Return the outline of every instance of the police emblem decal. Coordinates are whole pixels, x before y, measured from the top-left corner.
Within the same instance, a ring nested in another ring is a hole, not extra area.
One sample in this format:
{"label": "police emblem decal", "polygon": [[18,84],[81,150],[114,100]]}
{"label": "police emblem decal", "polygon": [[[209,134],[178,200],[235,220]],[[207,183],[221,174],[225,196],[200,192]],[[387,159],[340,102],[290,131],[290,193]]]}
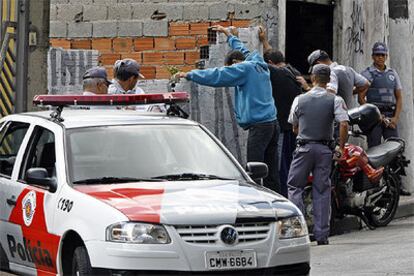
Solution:
{"label": "police emblem decal", "polygon": [[238,239],[238,234],[237,230],[233,227],[228,226],[224,228],[223,228],[220,235],[221,240],[226,244],[231,245],[235,244]]}
{"label": "police emblem decal", "polygon": [[30,192],[26,194],[22,201],[23,219],[26,226],[30,226],[32,222],[34,215],[36,207],[36,194],[34,191],[30,191]]}
{"label": "police emblem decal", "polygon": [[390,75],[388,76],[391,81],[393,82],[395,79],[394,75]]}

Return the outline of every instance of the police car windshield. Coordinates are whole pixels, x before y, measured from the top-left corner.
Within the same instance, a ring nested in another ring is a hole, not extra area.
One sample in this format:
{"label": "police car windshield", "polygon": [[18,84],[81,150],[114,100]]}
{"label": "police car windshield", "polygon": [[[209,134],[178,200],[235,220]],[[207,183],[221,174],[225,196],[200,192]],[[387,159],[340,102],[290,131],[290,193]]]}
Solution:
{"label": "police car windshield", "polygon": [[[195,180],[227,179],[246,180],[241,172],[235,164],[212,138],[198,126],[191,125],[122,125],[118,126],[110,126],[77,128],[67,130],[67,160],[71,182],[75,184],[94,184],[117,183],[125,183],[124,179],[157,179],[161,181],[172,180],[182,180],[177,175],[215,176],[213,177],[191,177]],[[106,181],[98,181],[104,177]],[[160,180],[159,176],[166,176]]]}

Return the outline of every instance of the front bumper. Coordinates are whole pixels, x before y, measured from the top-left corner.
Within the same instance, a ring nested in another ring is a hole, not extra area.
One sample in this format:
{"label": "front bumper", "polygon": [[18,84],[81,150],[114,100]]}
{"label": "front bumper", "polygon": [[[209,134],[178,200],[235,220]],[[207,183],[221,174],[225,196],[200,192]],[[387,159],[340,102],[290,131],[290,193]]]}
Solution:
{"label": "front bumper", "polygon": [[[271,268],[271,272],[263,271],[271,274],[262,274],[264,275],[274,275],[279,270],[283,271],[283,267],[298,264],[307,264],[309,268],[310,256],[310,242],[308,236],[304,237],[286,240],[280,240],[277,238],[276,223],[272,223],[272,226],[267,238],[261,241],[244,243],[231,246],[219,243],[215,244],[200,244],[188,243],[182,239],[173,226],[166,226],[172,241],[170,244],[160,245],[153,245],[117,243],[102,241],[85,241],[92,267],[109,269],[116,271],[152,271],[156,273],[159,271],[204,272],[210,272],[206,275],[217,275],[230,272],[213,271],[208,271],[206,263],[206,252],[252,250],[256,252],[257,260],[257,266],[254,270],[261,272],[261,269]],[[299,265],[299,270],[303,270],[303,265]]]}
{"label": "front bumper", "polygon": [[253,269],[241,271],[219,271],[197,272],[170,271],[112,271],[112,276],[129,276],[136,275],[138,272],[140,276],[167,276],[171,275],[182,276],[221,276],[219,275],[228,276],[271,276],[276,275],[280,276],[309,275],[310,267],[309,263],[300,263],[298,264],[279,266],[270,268],[258,269]]}

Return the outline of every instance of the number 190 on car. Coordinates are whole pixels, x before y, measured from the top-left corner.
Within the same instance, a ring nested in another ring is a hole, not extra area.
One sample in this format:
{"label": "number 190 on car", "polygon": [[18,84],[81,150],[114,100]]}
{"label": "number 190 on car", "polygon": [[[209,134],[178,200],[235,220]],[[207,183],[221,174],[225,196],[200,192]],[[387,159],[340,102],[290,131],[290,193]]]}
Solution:
{"label": "number 190 on car", "polygon": [[227,251],[225,252],[206,252],[206,260],[207,268],[213,270],[237,269],[249,268],[253,268],[257,267],[256,254],[254,251]]}

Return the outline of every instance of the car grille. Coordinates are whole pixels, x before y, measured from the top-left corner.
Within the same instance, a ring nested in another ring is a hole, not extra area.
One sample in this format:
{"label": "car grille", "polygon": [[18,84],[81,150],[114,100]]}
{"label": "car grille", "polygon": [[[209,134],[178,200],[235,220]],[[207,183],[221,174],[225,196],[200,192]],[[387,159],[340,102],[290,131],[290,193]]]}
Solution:
{"label": "car grille", "polygon": [[[220,234],[219,231],[219,227],[222,225],[194,225],[192,226],[175,226],[176,230],[180,236],[184,241],[189,243],[206,244],[214,244],[218,242]],[[244,243],[265,240],[268,236],[271,226],[269,222],[264,222],[262,223],[241,223],[233,225],[237,231],[239,235],[239,243]]]}

